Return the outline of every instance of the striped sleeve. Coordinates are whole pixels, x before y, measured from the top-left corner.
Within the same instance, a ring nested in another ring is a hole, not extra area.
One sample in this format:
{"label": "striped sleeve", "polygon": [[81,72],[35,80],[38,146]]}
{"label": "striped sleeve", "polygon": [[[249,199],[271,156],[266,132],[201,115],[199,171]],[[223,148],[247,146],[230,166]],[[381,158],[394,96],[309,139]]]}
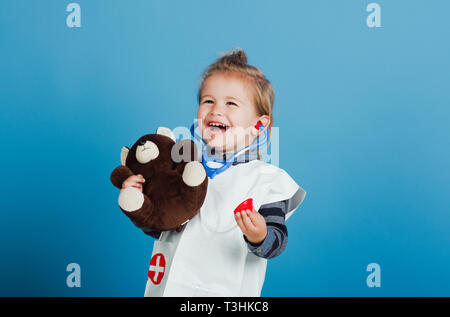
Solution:
{"label": "striped sleeve", "polygon": [[288,239],[288,235],[287,228],[285,224],[285,218],[287,207],[287,200],[276,202],[262,205],[258,211],[265,219],[268,233],[264,241],[257,245],[251,243],[247,239],[244,234],[244,238],[247,243],[249,251],[260,257],[267,258],[272,258],[278,256],[285,249]]}

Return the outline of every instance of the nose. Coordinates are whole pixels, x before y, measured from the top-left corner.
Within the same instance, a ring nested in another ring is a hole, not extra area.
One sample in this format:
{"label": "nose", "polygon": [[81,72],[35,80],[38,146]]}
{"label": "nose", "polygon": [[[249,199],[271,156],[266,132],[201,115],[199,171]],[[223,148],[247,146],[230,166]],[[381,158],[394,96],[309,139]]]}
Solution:
{"label": "nose", "polygon": [[138,143],[138,145],[143,146],[146,142],[146,140],[140,140]]}
{"label": "nose", "polygon": [[217,103],[215,104],[214,105],[211,110],[211,113],[214,115],[222,116],[223,114],[223,112],[221,106]]}

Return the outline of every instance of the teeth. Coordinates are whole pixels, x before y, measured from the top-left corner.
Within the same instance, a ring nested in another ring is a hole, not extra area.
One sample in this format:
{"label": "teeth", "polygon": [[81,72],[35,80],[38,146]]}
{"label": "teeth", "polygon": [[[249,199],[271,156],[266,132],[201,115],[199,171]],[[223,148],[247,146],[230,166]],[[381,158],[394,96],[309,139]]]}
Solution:
{"label": "teeth", "polygon": [[217,123],[209,123],[209,126],[213,126],[223,128],[227,128],[227,126]]}

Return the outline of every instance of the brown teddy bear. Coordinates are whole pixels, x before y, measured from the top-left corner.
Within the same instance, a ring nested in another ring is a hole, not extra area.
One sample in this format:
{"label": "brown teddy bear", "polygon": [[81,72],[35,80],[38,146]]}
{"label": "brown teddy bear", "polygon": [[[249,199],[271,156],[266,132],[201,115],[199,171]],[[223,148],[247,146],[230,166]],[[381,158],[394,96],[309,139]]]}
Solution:
{"label": "brown teddy bear", "polygon": [[[141,137],[131,148],[123,147],[121,153],[121,160],[122,166],[117,167],[112,173],[110,178],[113,185],[121,189],[118,201],[120,207],[124,214],[128,216],[137,227],[160,231],[175,230],[180,231],[182,225],[188,221],[198,213],[205,199],[208,183],[208,178],[202,165],[198,160],[197,149],[193,140],[184,140],[177,142],[173,133],[170,129],[163,127],[158,127],[156,134],[148,134]],[[146,179],[141,192],[138,188],[132,187],[122,189],[122,184],[129,176],[140,174]]]}

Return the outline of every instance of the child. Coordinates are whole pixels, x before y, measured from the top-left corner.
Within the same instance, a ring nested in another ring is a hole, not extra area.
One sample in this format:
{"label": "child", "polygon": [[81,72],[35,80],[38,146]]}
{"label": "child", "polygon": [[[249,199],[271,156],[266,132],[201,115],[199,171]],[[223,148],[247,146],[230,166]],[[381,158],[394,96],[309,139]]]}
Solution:
{"label": "child", "polygon": [[[285,249],[288,236],[285,221],[302,202],[306,194],[284,170],[259,160],[259,152],[257,148],[239,155],[230,168],[209,179],[207,195],[199,213],[186,224],[181,231],[156,232],[142,228],[148,234],[159,239],[154,245],[147,281],[145,296],[260,296],[265,276],[267,259],[277,256]],[[198,125],[202,136],[215,157],[226,159],[242,148],[254,142],[261,133],[257,127],[258,121],[270,130],[273,121],[272,112],[274,94],[272,86],[259,69],[248,64],[244,51],[239,49],[225,54],[205,70],[198,94],[199,107],[197,115]],[[143,178],[139,175],[130,176],[123,184],[122,188],[133,186],[142,189]],[[234,209],[247,198],[252,198],[254,208],[233,214]]]}

